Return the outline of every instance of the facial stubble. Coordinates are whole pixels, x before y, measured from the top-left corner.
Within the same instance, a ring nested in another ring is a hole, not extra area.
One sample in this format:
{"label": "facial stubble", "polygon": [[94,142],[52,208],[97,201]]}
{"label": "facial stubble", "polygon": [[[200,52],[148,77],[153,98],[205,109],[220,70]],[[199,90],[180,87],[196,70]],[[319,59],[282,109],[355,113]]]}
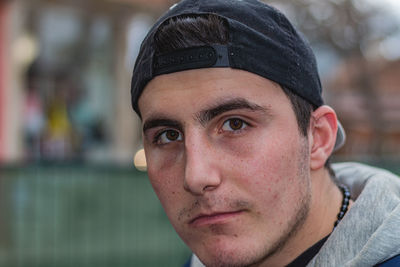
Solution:
{"label": "facial stubble", "polygon": [[288,223],[286,229],[283,230],[278,240],[276,240],[273,244],[269,243],[266,244],[264,249],[260,255],[250,255],[238,262],[229,262],[229,255],[220,254],[216,262],[211,266],[220,267],[229,267],[262,266],[262,263],[266,262],[275,255],[282,251],[287,245],[291,239],[295,237],[304,224],[308,216],[310,208],[311,198],[311,184],[309,170],[309,148],[307,138],[302,138],[300,147],[298,151],[298,163],[297,179],[299,179],[301,193],[302,197],[298,203],[299,203]]}

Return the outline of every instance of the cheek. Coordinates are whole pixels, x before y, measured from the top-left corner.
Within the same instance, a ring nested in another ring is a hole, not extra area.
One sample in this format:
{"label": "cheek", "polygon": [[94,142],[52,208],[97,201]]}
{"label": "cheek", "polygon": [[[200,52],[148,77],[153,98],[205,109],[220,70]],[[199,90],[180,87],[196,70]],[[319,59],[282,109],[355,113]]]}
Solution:
{"label": "cheek", "polygon": [[182,159],[182,148],[179,144],[175,146],[172,146],[168,149],[162,150],[164,149],[150,148],[146,150],[145,146],[146,154],[146,160],[149,167],[150,165],[153,171],[161,173],[166,170],[168,171],[172,168],[176,168],[177,165],[179,165]]}
{"label": "cheek", "polygon": [[148,176],[151,184],[155,192],[162,202],[166,199],[170,198],[176,194],[175,190],[177,189],[175,176],[166,170],[162,171],[158,170],[160,169],[155,170],[150,167],[148,167]]}
{"label": "cheek", "polygon": [[150,163],[148,166],[148,176],[153,189],[170,219],[174,218],[179,209],[181,204],[183,203],[182,199],[183,191],[182,176],[177,168],[159,168],[158,165],[154,166]]}
{"label": "cheek", "polygon": [[226,163],[230,166],[230,171],[234,171],[233,175],[240,174],[238,183],[244,183],[240,186],[243,188],[250,187],[255,194],[261,194],[272,200],[277,199],[284,192],[290,193],[290,188],[299,179],[299,163],[301,163],[299,149],[299,139],[289,137],[280,135],[272,135],[260,139],[266,142],[244,142],[237,146],[233,146],[236,156]]}
{"label": "cheek", "polygon": [[145,146],[147,167],[147,172],[151,183],[154,189],[157,194],[163,194],[167,190],[174,187],[181,176],[179,170],[179,163],[181,156],[179,153],[176,153],[176,149],[169,151],[165,151],[157,149],[149,148]]}

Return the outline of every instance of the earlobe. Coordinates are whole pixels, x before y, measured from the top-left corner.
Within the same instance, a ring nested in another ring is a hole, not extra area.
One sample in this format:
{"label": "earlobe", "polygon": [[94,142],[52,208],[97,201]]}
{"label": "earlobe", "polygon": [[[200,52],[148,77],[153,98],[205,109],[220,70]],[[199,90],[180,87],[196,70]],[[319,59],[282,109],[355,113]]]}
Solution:
{"label": "earlobe", "polygon": [[324,105],[315,110],[312,114],[311,119],[310,133],[312,134],[312,138],[310,158],[310,169],[315,170],[322,168],[327,160],[331,154],[333,150],[336,139],[337,125],[337,118],[336,114],[333,109],[328,106]]}

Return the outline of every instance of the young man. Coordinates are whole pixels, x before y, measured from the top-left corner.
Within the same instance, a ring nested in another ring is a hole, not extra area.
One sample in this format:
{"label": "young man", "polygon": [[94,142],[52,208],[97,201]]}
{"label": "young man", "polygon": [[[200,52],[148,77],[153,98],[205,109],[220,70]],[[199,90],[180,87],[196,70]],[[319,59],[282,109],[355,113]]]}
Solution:
{"label": "young man", "polygon": [[332,152],[344,143],[344,131],[338,124],[334,110],[323,104],[320,82],[313,52],[283,15],[276,10],[256,0],[184,0],[170,9],[152,28],[143,43],[134,69],[132,81],[132,105],[143,121],[143,137],[149,178],[175,230],[193,252],[191,266],[372,266],[389,260],[393,263],[400,252],[400,180],[390,173],[357,164],[342,164],[331,167],[328,160]]}

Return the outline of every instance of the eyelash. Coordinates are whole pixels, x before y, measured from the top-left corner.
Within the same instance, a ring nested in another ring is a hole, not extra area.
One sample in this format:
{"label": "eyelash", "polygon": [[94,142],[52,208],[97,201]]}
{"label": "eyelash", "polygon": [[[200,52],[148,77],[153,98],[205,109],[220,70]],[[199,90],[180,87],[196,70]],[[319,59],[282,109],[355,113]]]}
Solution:
{"label": "eyelash", "polygon": [[[177,141],[181,141],[182,139],[182,135],[179,131],[172,129],[166,129],[159,132],[154,136],[153,140],[153,144],[160,145],[164,145],[173,142]],[[177,140],[171,140],[168,142],[162,143],[161,140],[163,134],[167,134],[169,132],[173,132],[178,134]]]}
{"label": "eyelash", "polygon": [[[222,123],[221,131],[226,132],[231,132],[232,134],[236,134],[240,133],[248,127],[251,125],[244,120],[240,118],[234,117],[232,118],[230,118],[224,121],[223,125]],[[240,122],[241,124],[239,129],[234,129],[233,130],[232,125],[229,124],[233,122],[233,121]],[[224,127],[228,122],[227,128],[228,127],[232,130],[225,130],[223,129]]]}

